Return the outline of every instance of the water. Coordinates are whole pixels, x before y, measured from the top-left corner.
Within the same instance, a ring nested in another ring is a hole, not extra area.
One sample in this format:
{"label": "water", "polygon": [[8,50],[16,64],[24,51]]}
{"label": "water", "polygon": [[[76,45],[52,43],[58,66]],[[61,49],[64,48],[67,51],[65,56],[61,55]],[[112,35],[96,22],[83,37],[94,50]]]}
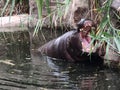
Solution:
{"label": "water", "polygon": [[[36,48],[38,47],[37,42],[42,42],[38,44],[43,44],[44,42],[42,37],[38,38],[42,40],[40,41],[35,38],[37,37],[32,38],[28,32],[10,32],[8,33],[1,33],[0,36],[1,41],[0,42],[0,90],[120,90],[119,88],[120,82],[120,75],[119,71],[116,70],[116,71],[109,68],[102,70],[96,68],[90,67],[85,66],[77,63],[69,63],[64,61],[58,60],[54,60],[51,58],[45,56],[41,56],[37,51],[36,53]],[[52,37],[47,37],[50,38]]]}

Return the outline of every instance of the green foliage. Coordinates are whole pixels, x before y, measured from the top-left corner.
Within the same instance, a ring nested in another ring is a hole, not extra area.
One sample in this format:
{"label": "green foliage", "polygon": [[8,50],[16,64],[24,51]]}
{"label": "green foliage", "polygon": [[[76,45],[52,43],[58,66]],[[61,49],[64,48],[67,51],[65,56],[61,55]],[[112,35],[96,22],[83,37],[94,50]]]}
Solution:
{"label": "green foliage", "polygon": [[[46,0],[46,4],[48,16],[49,15],[51,14],[50,4],[50,0]],[[50,22],[52,22],[52,17],[50,15]]]}
{"label": "green foliage", "polygon": [[[61,2],[58,0],[55,1],[56,5],[55,4],[55,9],[51,10],[50,5],[50,0],[36,0],[37,5],[38,9],[38,13],[39,19],[37,23],[36,28],[35,28],[33,36],[38,33],[38,30],[41,30],[43,25],[46,19],[48,21],[49,19],[49,22],[46,23],[50,23],[47,25],[51,25],[48,27],[54,28],[52,27],[57,26],[58,22],[61,27],[63,22],[62,21],[63,17],[66,17],[66,15],[68,11],[70,2],[72,1],[70,0],[65,0],[62,2]],[[42,18],[42,13],[43,7],[46,7],[47,12],[47,16],[43,17]]]}
{"label": "green foliage", "polygon": [[15,0],[12,0],[12,5],[10,15],[11,16],[15,6]]}
{"label": "green foliage", "polygon": [[42,10],[43,4],[43,0],[35,0],[37,5],[38,11],[38,15],[41,20],[42,17]]}
{"label": "green foliage", "polygon": [[[98,44],[102,43],[101,44],[107,43],[106,48],[106,53],[108,53],[110,48],[113,48],[120,56],[120,30],[118,29],[112,25],[112,20],[110,16],[110,12],[111,10],[110,5],[111,7],[112,0],[107,0],[107,1],[103,6],[103,7],[98,8],[98,12],[101,16],[101,20],[99,21],[101,21],[98,27],[98,32],[95,34],[91,34],[91,38],[92,36],[93,40],[98,40],[99,42]],[[116,16],[118,20],[120,20],[120,16],[116,13],[114,11],[114,13]]]}

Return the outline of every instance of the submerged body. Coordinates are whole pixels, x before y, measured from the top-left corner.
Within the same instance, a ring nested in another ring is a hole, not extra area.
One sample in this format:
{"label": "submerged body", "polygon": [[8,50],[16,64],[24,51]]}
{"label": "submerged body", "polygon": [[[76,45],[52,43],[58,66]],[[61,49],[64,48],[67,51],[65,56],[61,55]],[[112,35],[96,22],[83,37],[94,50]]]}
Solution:
{"label": "submerged body", "polygon": [[[51,41],[50,41],[38,49],[41,53],[46,55],[50,57],[61,59],[64,59],[71,62],[80,62],[82,63],[95,65],[98,66],[96,65],[101,65],[103,64],[103,60],[102,59],[97,53],[93,53],[89,54],[90,48],[90,40],[91,40],[89,36],[88,38],[88,32],[90,31],[84,32],[83,33],[77,30],[73,30],[71,31],[70,31],[55,39]],[[91,29],[89,27],[85,26],[85,29],[87,30]],[[90,25],[91,27],[91,24]]]}
{"label": "submerged body", "polygon": [[74,58],[70,55],[71,51],[74,52],[78,51],[76,50],[81,51],[82,49],[82,45],[80,41],[79,35],[80,34],[75,31],[70,31],[61,36],[56,39],[53,40],[47,43],[41,47],[40,46],[39,51],[43,54],[45,54],[51,57],[62,59],[66,59],[70,61],[74,61]]}

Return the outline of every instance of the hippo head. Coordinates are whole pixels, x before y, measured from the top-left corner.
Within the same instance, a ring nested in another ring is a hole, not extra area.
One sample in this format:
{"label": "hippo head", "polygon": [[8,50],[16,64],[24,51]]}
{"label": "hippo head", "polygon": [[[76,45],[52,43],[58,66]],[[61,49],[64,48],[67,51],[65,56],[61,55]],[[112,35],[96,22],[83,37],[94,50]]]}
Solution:
{"label": "hippo head", "polygon": [[91,40],[91,39],[90,35],[89,35],[92,30],[94,29],[95,30],[96,29],[96,25],[95,24],[92,20],[88,19],[81,19],[80,22],[77,23],[77,28],[78,26],[77,30],[80,34],[80,36],[82,43],[82,47],[84,52],[91,52],[89,51],[93,49],[92,48],[90,44]]}

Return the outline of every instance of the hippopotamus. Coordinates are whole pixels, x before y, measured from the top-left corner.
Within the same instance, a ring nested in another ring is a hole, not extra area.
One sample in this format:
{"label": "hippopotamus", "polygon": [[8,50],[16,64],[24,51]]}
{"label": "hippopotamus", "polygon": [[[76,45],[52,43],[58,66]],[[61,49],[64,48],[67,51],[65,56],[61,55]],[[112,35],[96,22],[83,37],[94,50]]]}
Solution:
{"label": "hippopotamus", "polygon": [[50,41],[39,48],[38,49],[41,53],[53,58],[61,59],[66,60],[72,62],[79,62],[87,64],[98,65],[102,65],[103,63],[103,59],[95,52],[90,53],[91,49],[91,44],[90,46],[91,39],[89,35],[89,34],[92,30],[92,26],[94,28],[96,28],[96,26],[94,22],[92,20],[88,19],[81,19],[77,24],[77,29],[72,29],[74,30],[69,31],[62,35],[57,38]]}

